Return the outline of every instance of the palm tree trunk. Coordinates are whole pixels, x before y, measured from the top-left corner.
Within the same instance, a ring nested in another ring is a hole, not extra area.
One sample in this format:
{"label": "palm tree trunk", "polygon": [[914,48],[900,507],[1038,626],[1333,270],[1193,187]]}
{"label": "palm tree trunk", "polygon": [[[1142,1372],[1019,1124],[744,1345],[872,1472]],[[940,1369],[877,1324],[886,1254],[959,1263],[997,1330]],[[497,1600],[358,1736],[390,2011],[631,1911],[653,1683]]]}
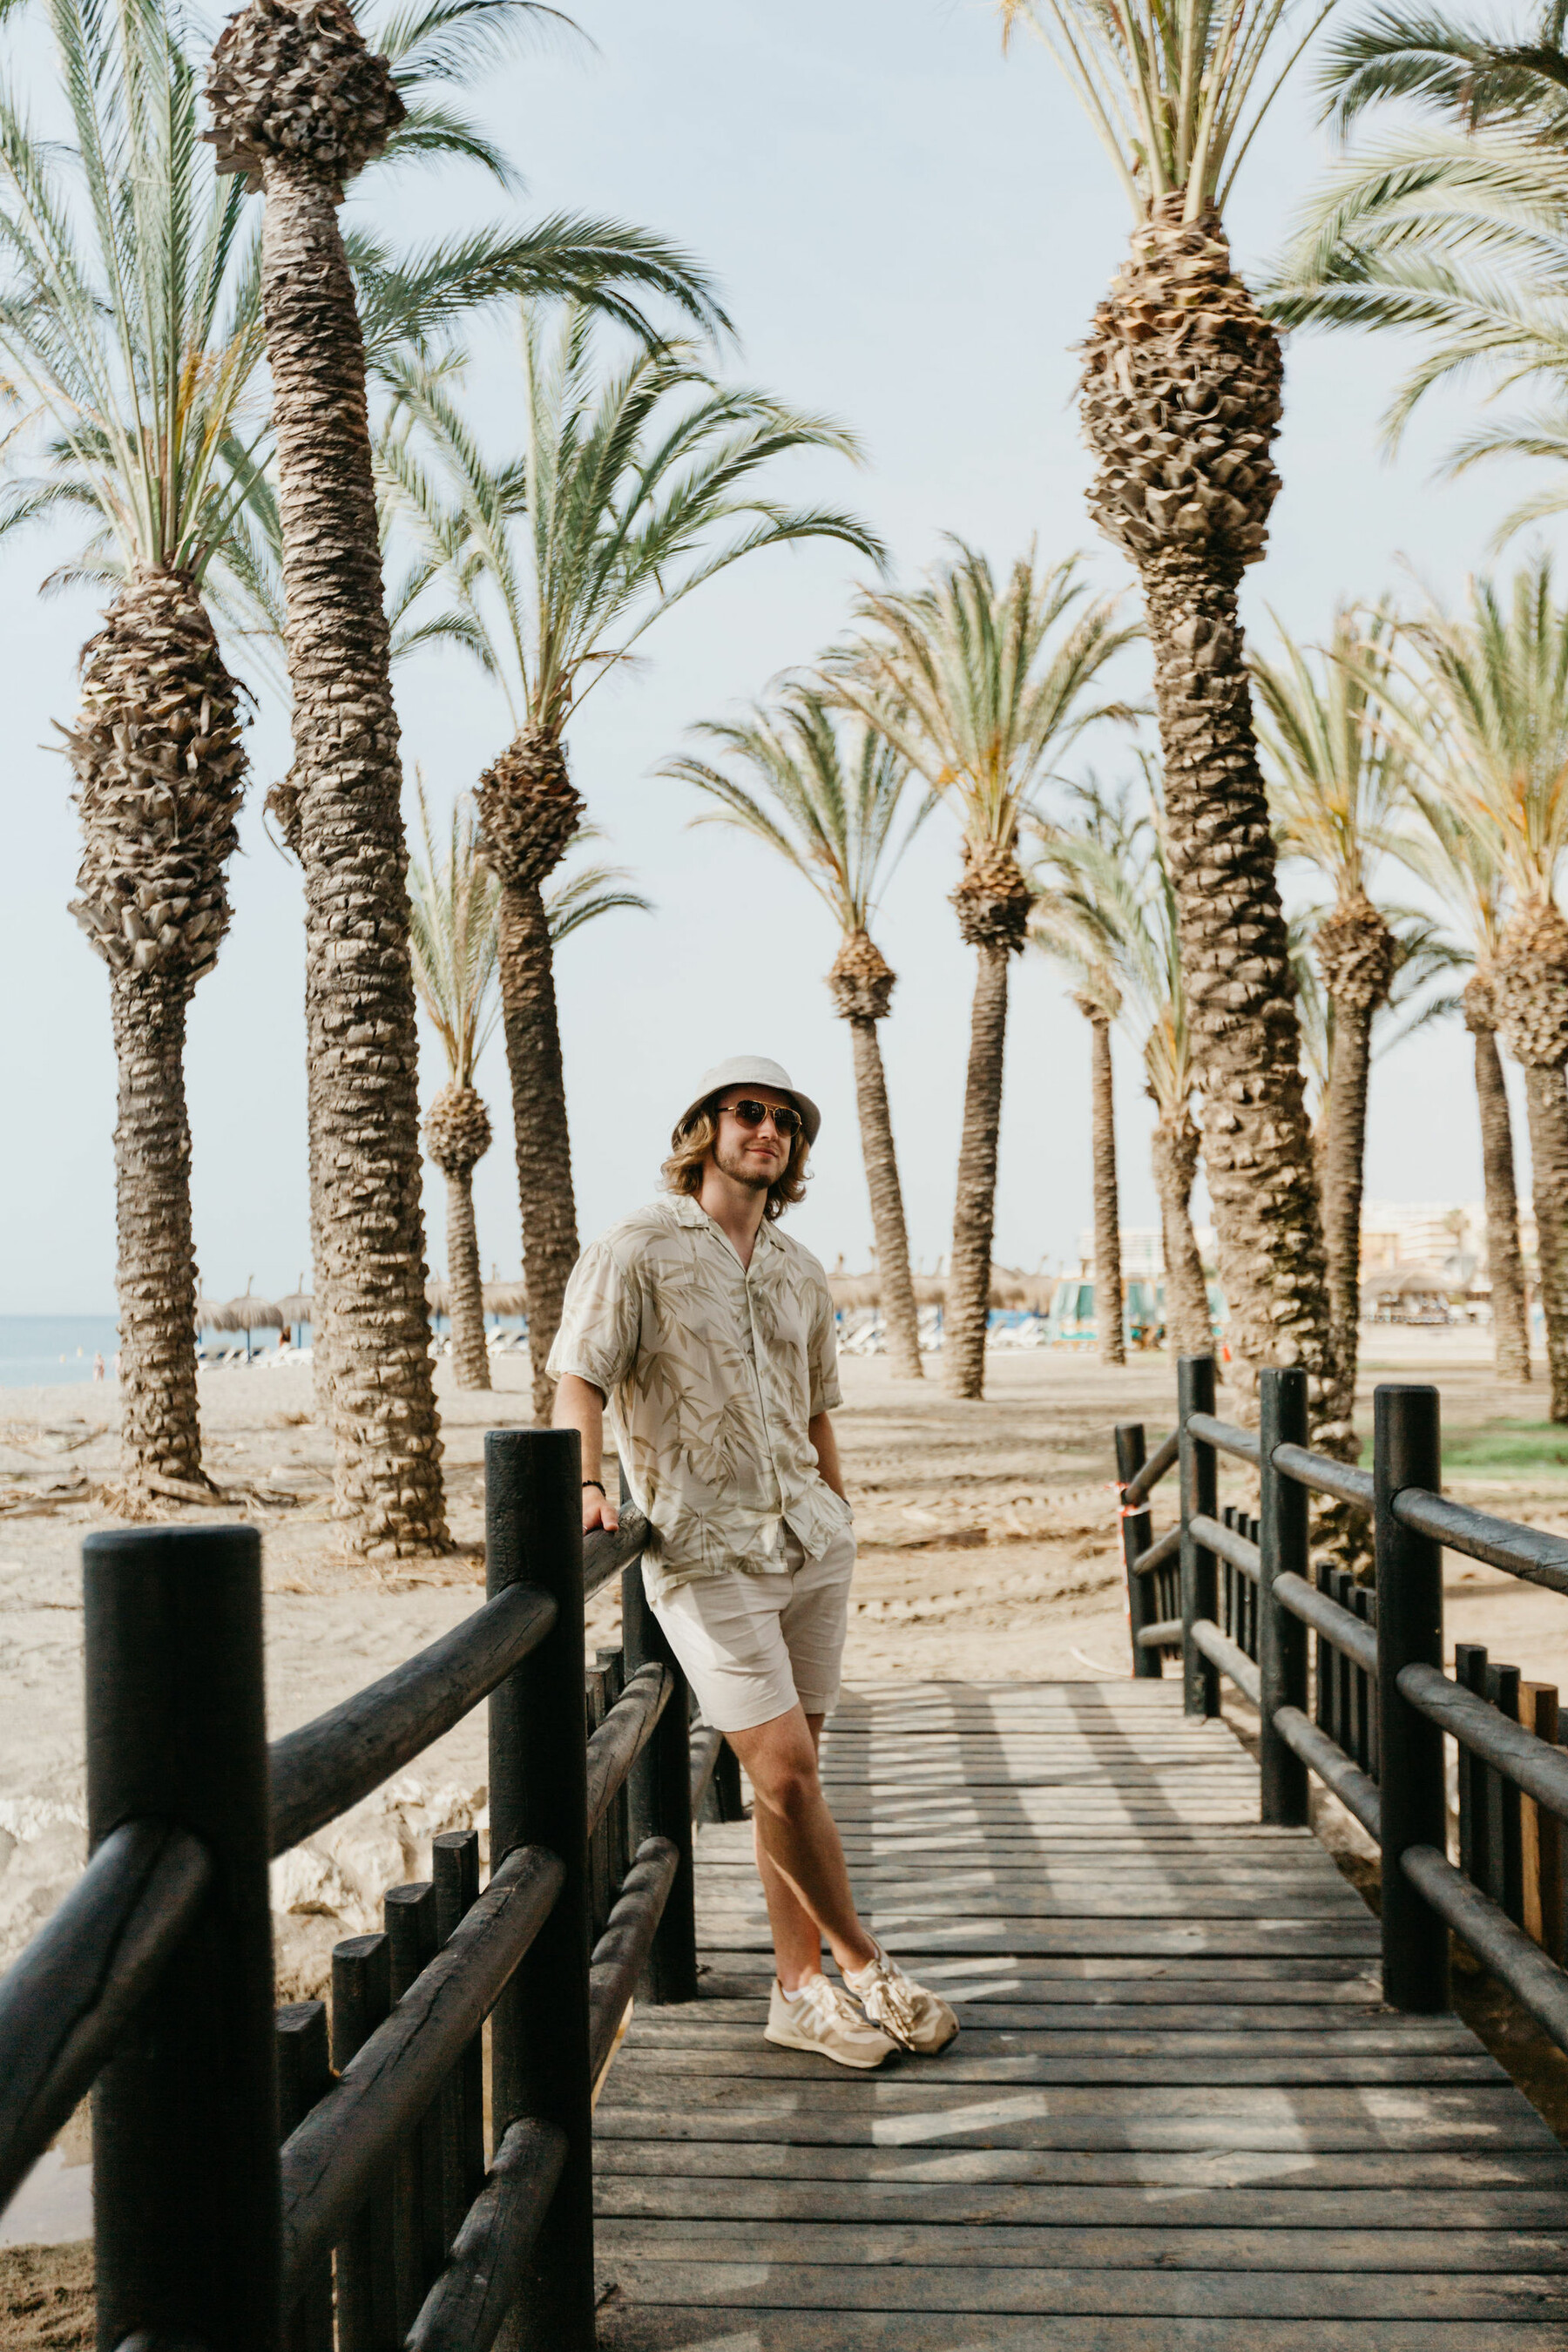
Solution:
{"label": "palm tree trunk", "polygon": [[1320,1379],[1329,1370],[1324,1253],[1291,978],[1264,789],[1257,758],[1234,583],[1177,554],[1144,568],[1164,762],[1169,851],[1191,1024],[1195,1083],[1204,1098],[1204,1158],[1215,1213],[1233,1356],[1244,1379],[1268,1364],[1300,1364]]}
{"label": "palm tree trunk", "polygon": [[542,892],[536,881],[521,887],[503,880],[500,906],[500,967],[504,1033],[511,1090],[535,1421],[549,1423],[553,1386],[545,1369],[558,1328],[566,1283],[578,1254],[569,1134],[551,941]]}
{"label": "palm tree trunk", "polygon": [[1269,452],[1280,413],[1279,341],[1234,271],[1218,215],[1188,220],[1185,190],[1155,199],[1087,340],[1082,396],[1085,428],[1100,462],[1089,502],[1103,530],[1124,547],[1140,572],[1154,660],[1172,874],[1198,1087],[1205,1100],[1204,1152],[1237,1372],[1246,1382],[1263,1366],[1301,1364],[1315,1381],[1329,1373],[1324,1255],[1300,1059],[1300,1038],[1266,799],[1257,755],[1237,595],[1244,567],[1261,554],[1278,481]]}
{"label": "palm tree trunk", "polygon": [[420,1192],[415,1003],[411,979],[397,726],[392,699],[360,328],[337,215],[337,184],[310,163],[268,154],[264,159],[263,289],[276,432],[300,855],[306,890],[307,1000],[319,1250],[315,1286],[324,1301],[335,1467],[334,1509],[356,1550],[399,1555],[444,1549],[447,1541],[425,1290],[426,1276]]}
{"label": "palm tree trunk", "polygon": [[1206,1283],[1189,1207],[1200,1146],[1198,1129],[1184,1107],[1176,1116],[1157,1119],[1152,1139],[1152,1170],[1161,1208],[1167,1297],[1166,1307],[1167,1345],[1175,1357],[1211,1354],[1215,1348]]}
{"label": "palm tree trunk", "polygon": [[896,1377],[922,1379],[917,1314],[910,1265],[906,1224],[877,1024],[869,1015],[849,1017],[861,1140],[876,1241],[883,1328],[890,1366]]}
{"label": "palm tree trunk", "polygon": [[956,1397],[977,1400],[983,1396],[1006,1024],[1009,949],[984,943],[978,948],[950,1271],[946,1290],[944,1349],[945,1386]]}
{"label": "palm tree trunk", "polygon": [[114,1143],[117,1183],[118,1295],[123,1500],[133,1514],[144,1499],[161,1495],[209,1500],[214,1491],[202,1472],[195,1317],[197,1291],[190,1196],[191,1148],[184,1072],[187,985],[180,979],[116,971],[111,980],[111,1018],[119,1081]]}
{"label": "palm tree trunk", "polygon": [[212,1496],[202,1472],[197,1404],[189,1138],[183,1066],[187,1002],[198,982],[214,965],[230,919],[224,872],[235,848],[244,772],[237,688],[225,667],[211,621],[188,573],[138,568],[121,587],[81,656],[82,705],[66,740],[76,776],[84,848],[71,911],[110,971],[111,1018],[119,1073],[117,1156],[122,1440],[126,1507],[135,1512],[148,1495]]}
{"label": "palm tree trunk", "polygon": [[448,1284],[450,1295],[454,1377],[458,1388],[489,1391],[492,1385],[485,1333],[481,1273],[473,1202],[471,1168],[447,1173]]}
{"label": "palm tree trunk", "polygon": [[[1359,1256],[1373,1006],[1341,999],[1336,1003],[1330,1086],[1331,1112],[1321,1169],[1322,1218],[1327,1258],[1331,1375],[1328,1409],[1331,1424],[1345,1425],[1347,1441],[1352,1437],[1359,1336]],[[1328,1442],[1331,1433],[1325,1427],[1318,1442]]]}
{"label": "palm tree trunk", "polygon": [[1494,1030],[1479,1026],[1474,1031],[1475,1075],[1483,1154],[1488,1260],[1493,1317],[1495,1369],[1500,1379],[1529,1382],[1531,1374],[1526,1286],[1520,1242],[1516,1181],[1510,1112],[1502,1064]]}
{"label": "palm tree trunk", "polygon": [[1552,1422],[1568,1423],[1568,1091],[1562,1068],[1531,1064],[1525,1068],[1539,1265],[1539,1289],[1545,1324]]}
{"label": "palm tree trunk", "polygon": [[1113,1076],[1110,1021],[1091,1013],[1091,1125],[1096,1307],[1099,1352],[1103,1362],[1116,1367],[1125,1364],[1119,1200],[1114,1112]]}

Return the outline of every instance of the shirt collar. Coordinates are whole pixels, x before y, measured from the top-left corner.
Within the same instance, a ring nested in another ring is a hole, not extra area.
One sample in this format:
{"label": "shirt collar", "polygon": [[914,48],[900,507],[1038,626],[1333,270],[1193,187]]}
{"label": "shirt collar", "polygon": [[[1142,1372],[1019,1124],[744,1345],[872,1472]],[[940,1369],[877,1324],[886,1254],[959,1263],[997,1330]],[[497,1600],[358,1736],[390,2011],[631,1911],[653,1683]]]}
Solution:
{"label": "shirt collar", "polygon": [[[694,1196],[682,1194],[667,1195],[668,1210],[677,1223],[690,1228],[707,1231],[721,1238],[720,1230]],[[783,1245],[771,1223],[765,1218],[753,1246],[753,1261],[759,1249],[780,1250]]]}

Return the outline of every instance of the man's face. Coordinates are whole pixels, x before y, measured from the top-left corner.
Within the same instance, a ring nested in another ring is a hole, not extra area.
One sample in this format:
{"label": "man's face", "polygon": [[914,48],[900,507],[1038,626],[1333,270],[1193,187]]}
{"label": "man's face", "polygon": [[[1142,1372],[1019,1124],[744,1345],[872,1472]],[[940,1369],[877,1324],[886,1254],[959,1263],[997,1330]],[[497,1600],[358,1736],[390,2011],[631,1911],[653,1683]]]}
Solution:
{"label": "man's face", "polygon": [[783,1175],[788,1161],[792,1139],[780,1134],[771,1117],[752,1127],[737,1118],[733,1106],[740,1100],[793,1111],[795,1107],[788,1097],[764,1086],[748,1085],[728,1088],[716,1105],[717,1133],[713,1149],[713,1160],[721,1171],[747,1187],[765,1191]]}

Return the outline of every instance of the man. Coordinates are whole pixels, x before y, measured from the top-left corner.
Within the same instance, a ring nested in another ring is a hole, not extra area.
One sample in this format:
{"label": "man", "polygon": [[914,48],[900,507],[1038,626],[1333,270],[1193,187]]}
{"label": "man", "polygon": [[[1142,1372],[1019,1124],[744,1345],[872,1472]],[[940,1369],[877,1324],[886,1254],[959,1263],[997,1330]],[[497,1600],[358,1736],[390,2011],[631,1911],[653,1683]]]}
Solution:
{"label": "man", "polygon": [[[601,1476],[605,1403],[631,1496],[650,1524],[643,1571],[648,1600],[710,1722],[727,1737],[752,1783],[754,1845],[776,1951],[766,2038],[858,2069],[879,2066],[895,2046],[931,2055],[958,2032],[952,2009],[906,1977],[862,1926],[816,1767],[822,1723],[837,1700],[856,1546],[829,1412],[839,1402],[832,1299],[820,1264],[775,1226],[785,1207],[800,1200],[820,1113],[775,1062],[744,1055],[709,1070],[674,1130],[663,1198],[614,1228],[584,1253],[573,1272],[549,1368],[557,1381],[554,1423],[581,1433],[584,1529],[619,1524]],[[821,1973],[824,1938],[844,1979],[841,1988]]]}

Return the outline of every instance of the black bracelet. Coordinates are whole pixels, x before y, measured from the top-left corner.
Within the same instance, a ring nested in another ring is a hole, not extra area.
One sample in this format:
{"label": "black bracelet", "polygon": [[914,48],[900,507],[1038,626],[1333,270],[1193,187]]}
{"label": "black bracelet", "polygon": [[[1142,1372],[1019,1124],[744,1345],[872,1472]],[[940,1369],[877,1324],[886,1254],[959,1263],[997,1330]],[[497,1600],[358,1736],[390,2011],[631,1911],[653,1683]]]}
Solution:
{"label": "black bracelet", "polygon": [[583,1489],[595,1488],[598,1491],[607,1499],[607,1491],[600,1481],[596,1479],[585,1479],[581,1482]]}

